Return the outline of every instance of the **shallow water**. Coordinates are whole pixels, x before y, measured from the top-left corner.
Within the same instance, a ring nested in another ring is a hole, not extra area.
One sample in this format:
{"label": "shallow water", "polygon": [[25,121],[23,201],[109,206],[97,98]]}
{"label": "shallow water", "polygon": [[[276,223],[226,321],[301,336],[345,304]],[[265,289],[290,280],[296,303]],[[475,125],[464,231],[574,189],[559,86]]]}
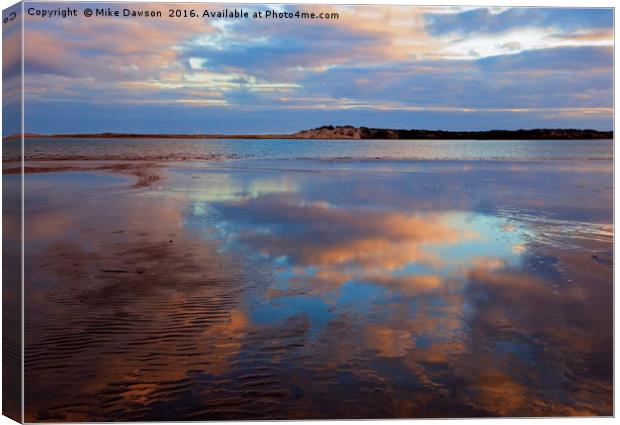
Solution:
{"label": "shallow water", "polygon": [[523,160],[544,159],[611,159],[613,154],[613,140],[313,140],[197,139],[27,139],[24,146],[25,160],[72,159],[142,160],[220,160],[243,159],[332,159],[336,158],[365,159],[441,159],[464,160],[497,159]]}
{"label": "shallow water", "polygon": [[481,162],[477,161],[247,161],[169,165],[163,179],[148,189],[133,189],[133,177],[94,172],[26,174],[26,281],[26,417],[28,421],[115,420],[522,416],[612,415],[612,161]]}

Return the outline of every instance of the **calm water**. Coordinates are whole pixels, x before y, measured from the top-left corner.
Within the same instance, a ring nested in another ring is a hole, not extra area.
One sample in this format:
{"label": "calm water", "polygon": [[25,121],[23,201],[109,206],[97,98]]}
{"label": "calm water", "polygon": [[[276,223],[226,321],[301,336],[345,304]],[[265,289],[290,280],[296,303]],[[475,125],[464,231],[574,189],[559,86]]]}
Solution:
{"label": "calm water", "polygon": [[[311,161],[244,160],[170,165],[153,186],[136,190],[133,177],[99,172],[40,173],[26,175],[26,419],[30,421],[420,417],[612,415],[612,161],[606,161]],[[237,142],[197,141],[187,144],[196,147],[219,143],[223,152],[232,147],[268,152],[277,144],[301,146],[296,142]],[[328,142],[333,149],[365,143],[362,151],[347,151],[345,156],[369,156],[377,142]],[[433,144],[390,142],[385,152]],[[510,146],[554,146],[548,142],[490,142]],[[298,152],[279,152],[285,157],[314,156],[308,144]],[[489,146],[487,141],[456,144],[473,155],[471,145]],[[567,143],[610,148],[604,141]],[[88,148],[116,143],[87,141]]]}
{"label": "calm water", "polygon": [[392,159],[452,159],[457,160],[482,159],[611,159],[613,154],[613,140],[420,140],[416,141],[408,140],[208,140],[172,139],[28,139],[25,144],[25,159],[37,160],[46,159],[72,159],[191,160],[262,159],[289,159],[312,158],[332,159],[336,158],[369,159],[381,158]]}

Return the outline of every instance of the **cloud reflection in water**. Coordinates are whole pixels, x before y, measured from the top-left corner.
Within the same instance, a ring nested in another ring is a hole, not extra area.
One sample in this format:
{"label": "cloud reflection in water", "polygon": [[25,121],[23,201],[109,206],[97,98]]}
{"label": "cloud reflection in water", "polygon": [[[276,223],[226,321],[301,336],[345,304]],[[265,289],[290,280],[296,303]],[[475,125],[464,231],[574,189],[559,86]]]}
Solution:
{"label": "cloud reflection in water", "polygon": [[[324,362],[315,366],[335,372],[357,364],[360,376],[377,367],[393,385],[398,374],[412,377],[406,388],[422,385],[451,400],[455,413],[466,407],[497,415],[537,415],[596,414],[608,410],[610,401],[586,395],[589,388],[610,390],[609,376],[602,372],[595,379],[575,379],[574,365],[562,360],[570,353],[577,353],[584,368],[596,368],[596,356],[609,368],[608,356],[601,347],[609,346],[609,324],[606,315],[597,318],[587,305],[609,310],[603,294],[609,290],[610,268],[589,261],[589,249],[609,250],[609,235],[614,233],[608,224],[573,221],[580,207],[569,208],[568,201],[586,194],[565,191],[553,199],[555,220],[539,214],[536,221],[498,209],[464,208],[457,198],[452,208],[438,193],[434,209],[430,197],[410,192],[410,198],[387,204],[367,196],[359,202],[365,181],[289,175],[285,185],[279,185],[275,175],[263,186],[281,189],[249,192],[238,189],[246,177],[235,177],[236,196],[212,199],[198,191],[189,195],[195,216],[187,218],[189,227],[195,225],[204,204],[214,211],[214,225],[228,249],[242,251],[273,266],[273,280],[263,299],[253,302],[248,317],[262,327],[301,315],[311,322],[308,338],[314,341],[311,351]],[[379,197],[392,198],[402,194],[403,175],[379,178],[384,191]],[[575,285],[580,261],[589,272],[590,288]],[[529,198],[532,208],[546,204],[543,190]],[[558,226],[579,229],[572,240],[570,233],[561,234]],[[528,180],[528,174],[509,171],[510,178]],[[546,244],[550,232],[565,244]],[[576,256],[569,248],[576,245],[587,249]],[[333,333],[337,326],[345,326],[347,334]],[[595,322],[599,332],[590,329]]]}

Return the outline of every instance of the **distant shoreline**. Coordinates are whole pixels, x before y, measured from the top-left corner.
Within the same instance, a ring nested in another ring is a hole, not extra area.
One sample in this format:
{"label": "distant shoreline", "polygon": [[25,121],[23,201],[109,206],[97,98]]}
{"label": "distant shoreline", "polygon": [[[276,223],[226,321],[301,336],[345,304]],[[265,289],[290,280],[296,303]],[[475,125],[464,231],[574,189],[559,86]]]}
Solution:
{"label": "distant shoreline", "polygon": [[[528,139],[532,140],[575,139],[613,139],[613,131],[601,131],[589,129],[547,129],[464,131],[381,129],[375,128],[344,126],[324,126],[318,128],[286,134],[164,134],[122,133],[107,132],[103,133],[90,133],[47,134],[24,133],[24,139],[42,138],[115,138],[144,139],[148,138],[171,139],[293,139],[297,140],[312,139],[331,139],[335,140],[358,139],[391,139],[414,140],[511,140]],[[4,141],[17,140],[21,138],[20,133],[3,138]]]}

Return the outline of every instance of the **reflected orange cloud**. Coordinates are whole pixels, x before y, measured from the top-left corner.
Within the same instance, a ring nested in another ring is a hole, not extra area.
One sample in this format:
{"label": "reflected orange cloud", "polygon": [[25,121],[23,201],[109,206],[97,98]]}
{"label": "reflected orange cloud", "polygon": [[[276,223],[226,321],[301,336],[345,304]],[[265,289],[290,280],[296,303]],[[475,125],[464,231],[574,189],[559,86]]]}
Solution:
{"label": "reflected orange cloud", "polygon": [[415,347],[415,343],[412,338],[411,332],[406,330],[394,329],[388,327],[377,325],[370,325],[365,330],[366,342],[370,348],[376,350],[381,357],[399,357],[404,356],[407,352]]}
{"label": "reflected orange cloud", "polygon": [[295,226],[304,226],[304,243],[300,244],[288,234],[249,232],[240,236],[241,241],[256,247],[259,251],[272,257],[287,256],[296,266],[315,266],[325,268],[349,265],[356,265],[368,272],[375,270],[395,270],[409,263],[416,261],[436,264],[439,260],[436,255],[423,249],[423,244],[453,244],[459,242],[464,237],[475,237],[475,235],[465,234],[449,224],[450,215],[420,214],[408,215],[396,212],[384,212],[369,210],[353,210],[330,207],[320,203],[304,204],[300,205],[286,200],[271,198],[250,203],[251,208],[260,210],[262,216],[271,216],[275,221],[279,218]]}
{"label": "reflected orange cloud", "polygon": [[414,296],[435,291],[441,287],[445,282],[441,277],[434,275],[412,275],[398,276],[380,275],[378,276],[368,276],[372,281],[389,289],[408,296]]}
{"label": "reflected orange cloud", "polygon": [[514,381],[509,375],[504,372],[491,369],[478,376],[471,385],[471,392],[475,393],[473,402],[479,407],[500,416],[526,416],[534,401],[528,396],[526,388],[522,385]]}

